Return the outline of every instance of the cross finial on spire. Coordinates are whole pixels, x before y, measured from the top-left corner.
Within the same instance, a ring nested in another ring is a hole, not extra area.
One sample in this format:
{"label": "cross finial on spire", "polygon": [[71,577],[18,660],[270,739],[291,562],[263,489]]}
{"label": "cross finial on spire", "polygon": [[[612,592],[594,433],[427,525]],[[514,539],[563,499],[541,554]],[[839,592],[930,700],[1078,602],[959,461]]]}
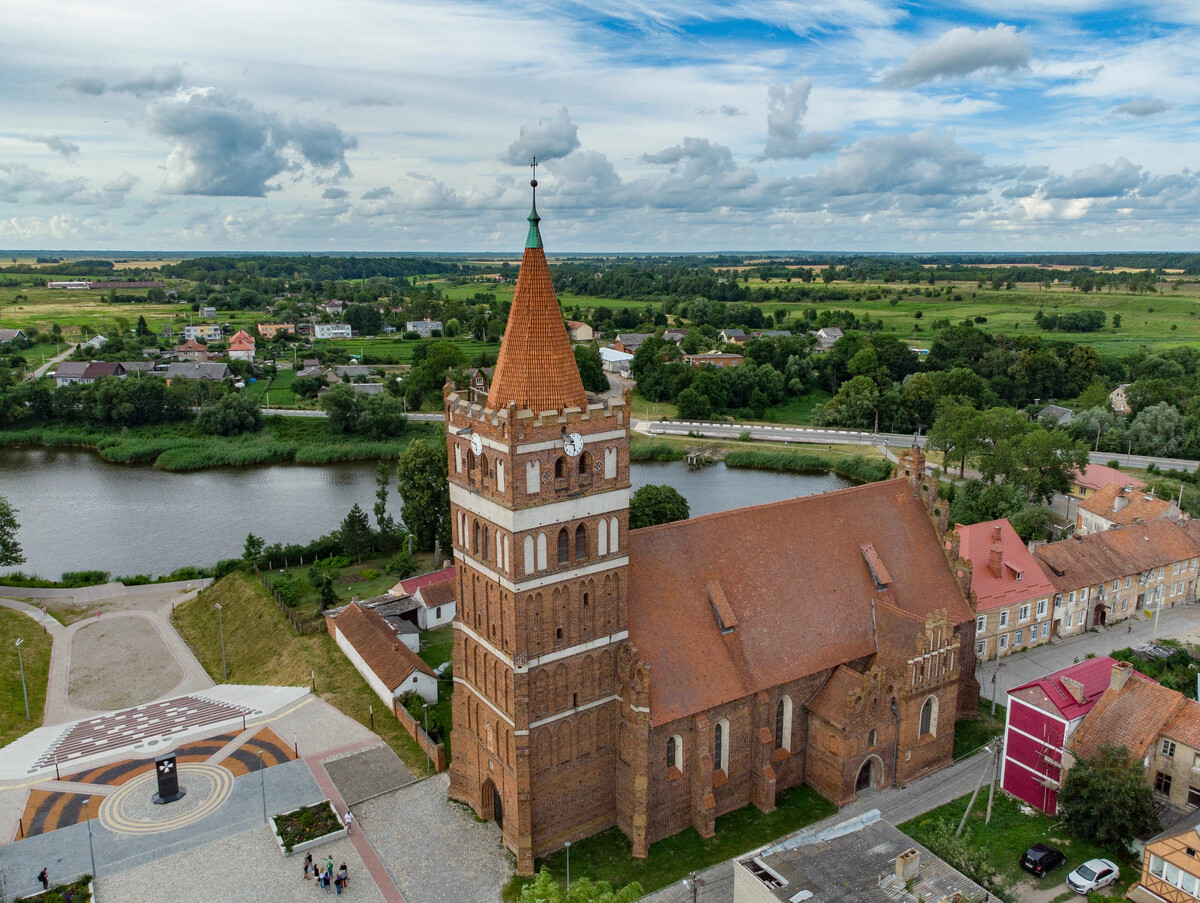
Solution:
{"label": "cross finial on spire", "polygon": [[533,178],[536,182],[536,169],[538,165],[536,158],[537,157],[533,155],[531,163],[531,168],[533,172]]}
{"label": "cross finial on spire", "polygon": [[538,224],[540,220],[536,210],[536,189],[538,185],[536,177],[536,169],[538,164],[535,156],[533,156],[530,164],[534,175],[530,182],[531,187],[533,191],[533,198],[531,214],[528,218],[530,225],[526,247],[529,248],[542,248],[540,232],[538,228]]}

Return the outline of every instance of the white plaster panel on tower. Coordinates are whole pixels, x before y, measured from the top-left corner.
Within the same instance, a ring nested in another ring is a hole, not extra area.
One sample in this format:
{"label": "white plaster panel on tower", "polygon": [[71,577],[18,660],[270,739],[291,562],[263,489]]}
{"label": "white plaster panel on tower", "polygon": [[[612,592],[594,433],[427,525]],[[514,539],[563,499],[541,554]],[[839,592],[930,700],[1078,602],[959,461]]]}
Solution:
{"label": "white plaster panel on tower", "polygon": [[617,449],[611,446],[604,449],[604,475],[606,479],[614,479],[617,475]]}
{"label": "white plaster panel on tower", "polygon": [[535,460],[527,462],[527,477],[526,494],[536,494],[540,492],[541,485],[540,474],[540,462]]}
{"label": "white plaster panel on tower", "polygon": [[454,446],[456,466],[456,472],[461,473],[463,469],[462,451],[461,446],[455,442]]}
{"label": "white plaster panel on tower", "polygon": [[505,468],[503,460],[497,460],[496,464],[497,480],[497,490],[501,493],[503,493],[505,489]]}
{"label": "white plaster panel on tower", "polygon": [[[534,507],[512,510],[464,487],[452,483],[449,488],[451,503],[478,515],[511,533],[517,533],[605,514],[611,514],[627,509],[629,505],[629,488],[624,488],[596,493],[576,498],[562,499]],[[610,547],[616,548],[610,536]]]}

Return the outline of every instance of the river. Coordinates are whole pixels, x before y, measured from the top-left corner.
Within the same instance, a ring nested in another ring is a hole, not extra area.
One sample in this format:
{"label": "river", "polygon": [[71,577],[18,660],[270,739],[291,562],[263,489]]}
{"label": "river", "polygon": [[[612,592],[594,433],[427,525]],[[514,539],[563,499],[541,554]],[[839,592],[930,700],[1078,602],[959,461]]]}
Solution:
{"label": "river", "polygon": [[[114,575],[163,574],[187,565],[209,565],[220,559],[239,556],[249,531],[271,543],[304,543],[335,528],[355,502],[370,514],[375,500],[375,465],[365,462],[319,466],[279,465],[248,468],[223,468],[192,473],[169,473],[149,467],[113,465],[90,451],[78,449],[0,448],[0,491],[19,512],[19,540],[27,560],[20,570],[56,579],[63,571],[104,570]],[[631,478],[635,489],[648,483],[672,485],[687,498],[693,516],[843,488],[850,483],[835,475],[798,475],[727,469],[723,463],[690,472],[684,463],[634,463]],[[388,509],[397,516],[400,506],[393,481]]]}

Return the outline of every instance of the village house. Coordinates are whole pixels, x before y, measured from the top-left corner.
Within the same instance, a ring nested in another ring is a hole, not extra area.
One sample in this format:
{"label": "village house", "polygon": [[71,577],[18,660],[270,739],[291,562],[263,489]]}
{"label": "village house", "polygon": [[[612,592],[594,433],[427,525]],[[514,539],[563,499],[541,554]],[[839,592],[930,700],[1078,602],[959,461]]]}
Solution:
{"label": "village house", "polygon": [[1109,403],[1115,413],[1119,414],[1128,415],[1132,413],[1132,409],[1129,404],[1126,392],[1130,384],[1120,384],[1109,395]]}
{"label": "village house", "polygon": [[420,630],[429,630],[451,622],[457,609],[457,590],[454,565],[441,570],[400,581],[390,591],[391,595],[399,597],[411,597],[417,606],[414,610],[415,622]]}
{"label": "village house", "polygon": [[1145,777],[1163,807],[1169,806],[1179,813],[1200,807],[1200,704],[1140,673],[1129,662],[1113,662],[1110,686],[1084,719],[1068,745],[1067,769],[1077,758],[1095,756],[1106,742],[1124,747],[1132,760],[1142,763]]}
{"label": "village house", "polygon": [[624,333],[616,335],[612,347],[618,351],[633,355],[641,345],[653,335],[649,333]]}
{"label": "village house", "polygon": [[468,393],[472,403],[485,403],[488,394],[490,378],[493,372],[492,368],[468,368],[466,372]]}
{"label": "village house", "polygon": [[709,366],[719,368],[725,368],[741,365],[744,361],[744,356],[739,353],[713,352],[694,354],[684,356],[684,361],[695,367]]}
{"label": "village house", "polygon": [[815,336],[817,343],[814,351],[818,353],[830,350],[844,335],[843,331],[837,327],[823,327],[810,334]]}
{"label": "village house", "polygon": [[232,372],[226,362],[172,362],[165,373],[168,384],[174,379],[187,380],[204,380],[216,381],[232,378]]}
{"label": "village house", "polygon": [[735,328],[726,328],[719,333],[719,337],[722,343],[744,344],[750,341],[750,337],[744,330]]}
{"label": "village house", "polygon": [[1200,856],[1196,855],[1200,847],[1200,808],[1196,808],[1189,816],[1165,829],[1147,841],[1143,853],[1140,878],[1126,894],[1126,898],[1137,903],[1192,903],[1200,898]]}
{"label": "village house", "polygon": [[309,366],[305,365],[302,370],[296,371],[296,379],[315,378],[321,378],[325,376],[325,372],[319,365]]}
{"label": "village house", "polygon": [[339,647],[383,702],[392,710],[400,696],[408,692],[415,692],[431,705],[438,701],[438,679],[433,670],[397,636],[396,632],[377,611],[352,603],[339,612],[326,617],[327,629]]}
{"label": "village house", "polygon": [[258,323],[257,328],[260,336],[268,341],[273,341],[282,333],[295,333],[295,328],[293,324],[287,323]]}
{"label": "village house", "polygon": [[681,343],[687,334],[685,330],[673,328],[664,330],[662,337],[664,340],[672,342],[677,345]]}
{"label": "village house", "polygon": [[634,355],[629,353],[620,351],[610,347],[601,347],[599,351],[603,370],[627,378],[631,377],[631,368]]}
{"label": "village house", "polygon": [[215,306],[200,306],[197,312],[199,317],[204,318],[215,318],[217,315],[217,310]]}
{"label": "village house", "polygon": [[1153,489],[1147,492],[1127,482],[1114,482],[1096,491],[1079,504],[1076,517],[1076,533],[1082,535],[1108,530],[1118,525],[1127,526],[1163,518],[1178,522],[1183,517],[1174,501],[1156,498]]}
{"label": "village house", "polygon": [[207,343],[218,342],[223,338],[223,332],[219,324],[191,324],[184,326],[183,332],[185,339]]}
{"label": "village house", "polygon": [[53,375],[59,388],[72,383],[80,382],[88,366],[88,362],[76,361],[64,361],[59,363]]}
{"label": "village house", "polygon": [[243,330],[239,330],[231,337],[228,348],[228,357],[232,360],[238,360],[253,363],[255,356],[255,339]]}
{"label": "village house", "polygon": [[1008,691],[1000,785],[1003,790],[1052,816],[1057,813],[1057,797],[1063,778],[1066,749],[1076,731],[1109,687],[1116,661],[1108,657],[1098,657],[1080,662]]}
{"label": "village house", "polygon": [[427,318],[419,320],[406,321],[405,326],[405,332],[414,332],[418,334],[423,338],[431,338],[434,332],[442,333],[444,324],[440,321]]}
{"label": "village house", "polygon": [[4,344],[19,339],[28,339],[27,335],[23,330],[19,329],[0,328],[0,344]]}
{"label": "village house", "polygon": [[958,538],[946,529],[948,507],[924,472],[924,455],[917,447],[900,453],[897,479],[630,531],[630,395],[587,395],[575,365],[533,212],[506,332],[485,404],[473,404],[464,388],[448,383],[443,391],[456,590],[451,796],[498,825],[520,875],[532,875],[536,858],[614,826],[628,836],[634,857],[646,857],[651,843],[691,828],[712,838],[720,816],[749,805],[771,813],[781,792],[804,783],[840,806],[867,789],[906,784],[951,762],[955,719],[978,716],[973,613],[967,602],[971,564],[958,556]]}
{"label": "village house", "polygon": [[585,323],[578,321],[567,321],[567,328],[571,341],[577,343],[585,343],[594,340],[594,331],[592,327]]}
{"label": "village house", "polygon": [[370,374],[370,368],[364,365],[338,365],[333,368],[333,375],[335,379],[345,382],[350,382],[363,381],[369,378]]}
{"label": "village house", "polygon": [[1112,483],[1124,486],[1131,486],[1137,489],[1145,489],[1147,485],[1145,481],[1115,468],[1097,464],[1088,464],[1081,470],[1076,470],[1072,475],[1068,494],[1079,499],[1085,499]]}
{"label": "village house", "polygon": [[127,373],[122,364],[118,362],[94,361],[87,364],[80,376],[76,381],[83,384],[89,384],[106,377],[124,377]]}
{"label": "village house", "polygon": [[352,338],[352,328],[349,324],[331,323],[318,323],[313,325],[313,336],[317,339],[347,339]]}
{"label": "village house", "polygon": [[954,530],[960,537],[960,556],[972,563],[971,593],[974,597],[976,616],[975,636],[976,656],[981,660],[997,658],[1018,650],[1047,643],[1051,635],[1052,605],[1056,590],[1006,518],[967,526],[957,525]]}
{"label": "village house", "polygon": [[190,339],[183,344],[175,348],[175,355],[178,360],[187,361],[198,362],[207,360],[207,350],[206,346],[194,340]]}
{"label": "village house", "polygon": [[98,334],[80,345],[79,348],[98,350],[104,346],[108,341],[106,337]]}
{"label": "village house", "polygon": [[1143,610],[1155,610],[1160,603],[1174,604],[1195,601],[1200,546],[1185,528],[1164,519],[1081,536],[1038,547],[1034,553],[1046,576],[1055,587],[1053,634],[1067,636],[1128,618]]}
{"label": "village house", "polygon": [[1034,420],[1053,426],[1068,426],[1074,419],[1074,410],[1055,404],[1047,404],[1037,414]]}

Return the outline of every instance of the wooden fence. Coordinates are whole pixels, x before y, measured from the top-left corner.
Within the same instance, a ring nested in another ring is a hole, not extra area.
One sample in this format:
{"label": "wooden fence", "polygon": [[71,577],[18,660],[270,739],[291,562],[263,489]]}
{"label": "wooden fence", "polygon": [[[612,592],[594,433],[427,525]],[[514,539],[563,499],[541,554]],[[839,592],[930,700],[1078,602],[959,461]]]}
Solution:
{"label": "wooden fence", "polygon": [[282,600],[279,594],[255,564],[254,572],[258,579],[271,595],[292,626],[300,636],[325,631],[324,618],[308,621],[304,621],[298,618],[294,613]]}

